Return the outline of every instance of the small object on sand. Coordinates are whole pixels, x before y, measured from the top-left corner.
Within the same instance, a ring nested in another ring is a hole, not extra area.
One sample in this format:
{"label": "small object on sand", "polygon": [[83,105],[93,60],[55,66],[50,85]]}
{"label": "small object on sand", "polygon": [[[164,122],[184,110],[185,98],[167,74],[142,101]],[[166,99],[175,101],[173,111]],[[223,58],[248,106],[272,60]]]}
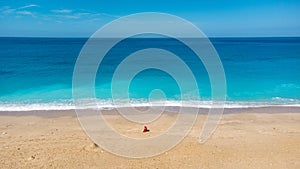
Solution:
{"label": "small object on sand", "polygon": [[29,161],[32,160],[36,159],[35,158],[35,156],[32,156],[28,158]]}
{"label": "small object on sand", "polygon": [[2,135],[6,135],[8,133],[6,132],[2,132]]}
{"label": "small object on sand", "polygon": [[95,143],[93,143],[89,146],[92,148],[97,148],[99,146]]}
{"label": "small object on sand", "polygon": [[98,145],[95,143],[90,144],[89,146],[85,146],[84,149],[84,150],[91,151],[98,151]]}
{"label": "small object on sand", "polygon": [[146,127],[148,126],[144,126],[143,132],[146,133],[144,132],[149,132],[150,130]]}

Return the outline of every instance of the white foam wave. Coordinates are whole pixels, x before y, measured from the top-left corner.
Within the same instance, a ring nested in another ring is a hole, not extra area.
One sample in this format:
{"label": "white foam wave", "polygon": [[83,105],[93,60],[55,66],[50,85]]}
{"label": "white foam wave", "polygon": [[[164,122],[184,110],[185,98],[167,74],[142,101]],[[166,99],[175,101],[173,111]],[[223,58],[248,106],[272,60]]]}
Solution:
{"label": "white foam wave", "polygon": [[268,102],[258,101],[260,102],[248,101],[227,101],[224,103],[220,102],[204,101],[197,101],[193,100],[183,101],[173,100],[159,101],[149,102],[145,100],[141,99],[131,100],[129,103],[124,100],[119,100],[115,102],[109,99],[107,100],[103,100],[87,99],[77,100],[76,102],[81,104],[76,104],[76,106],[72,100],[64,100],[46,103],[30,103],[26,102],[24,103],[20,103],[0,102],[0,111],[24,111],[47,110],[63,110],[86,109],[91,109],[110,110],[115,108],[128,107],[146,107],[150,106],[161,107],[181,107],[204,108],[248,108],[271,107],[300,107],[300,100],[294,99],[286,99],[277,97]]}

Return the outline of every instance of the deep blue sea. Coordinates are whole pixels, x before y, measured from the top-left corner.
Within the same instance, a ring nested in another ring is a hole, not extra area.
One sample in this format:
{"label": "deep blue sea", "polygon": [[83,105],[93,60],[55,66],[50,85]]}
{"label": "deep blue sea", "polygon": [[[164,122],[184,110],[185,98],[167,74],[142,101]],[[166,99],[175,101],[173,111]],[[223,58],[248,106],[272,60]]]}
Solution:
{"label": "deep blue sea", "polygon": [[[21,110],[50,109],[73,109],[72,92],[72,79],[75,62],[81,50],[87,40],[86,38],[0,38],[0,110],[5,111]],[[281,105],[300,106],[300,38],[283,38],[210,38],[222,61],[227,81],[227,93],[226,98],[228,107]],[[199,101],[204,107],[210,104],[211,91],[207,73],[201,62],[184,49],[177,41],[165,38],[136,38],[120,42],[115,48],[105,56],[98,71],[95,86],[95,91],[99,104],[107,107],[112,106],[111,95],[111,77],[118,64],[129,54],[140,49],[158,47],[171,51],[180,55],[193,71],[197,81],[201,98],[196,101],[192,91],[183,92],[187,99],[183,101],[188,104]],[[167,100],[170,105],[176,105],[180,99],[180,91],[176,82],[170,75],[158,70],[150,69],[136,75],[132,81],[129,90],[120,92],[128,92],[132,103],[141,104],[147,103],[148,97],[152,90],[159,89],[163,91]],[[135,65],[144,60],[139,60]]]}

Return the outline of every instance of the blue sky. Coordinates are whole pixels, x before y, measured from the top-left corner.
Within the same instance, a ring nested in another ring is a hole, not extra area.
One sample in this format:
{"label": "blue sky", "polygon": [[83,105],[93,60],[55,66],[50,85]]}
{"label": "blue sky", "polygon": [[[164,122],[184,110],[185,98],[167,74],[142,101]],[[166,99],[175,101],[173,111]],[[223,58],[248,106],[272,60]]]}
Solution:
{"label": "blue sky", "polygon": [[188,0],[182,1],[174,0],[170,1],[166,0],[125,0],[121,1],[109,0],[104,1],[54,0],[35,0],[31,1],[25,0],[0,0],[0,36],[28,36],[33,37],[38,36],[49,37],[87,37],[91,35],[102,26],[110,21],[122,16],[139,12],[161,12],[173,14],[188,20],[196,25],[207,35],[212,37],[215,36],[300,36],[300,0],[244,0],[214,0],[208,1],[194,0],[196,1]]}

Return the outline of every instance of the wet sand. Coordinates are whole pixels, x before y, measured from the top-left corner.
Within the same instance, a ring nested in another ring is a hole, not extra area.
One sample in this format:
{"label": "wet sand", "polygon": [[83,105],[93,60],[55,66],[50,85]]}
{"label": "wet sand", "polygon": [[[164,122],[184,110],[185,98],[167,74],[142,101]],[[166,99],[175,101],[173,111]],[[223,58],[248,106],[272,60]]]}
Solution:
{"label": "wet sand", "polygon": [[[214,134],[203,145],[198,142],[200,130],[207,115],[200,113],[193,128],[186,138],[174,148],[160,155],[149,158],[137,159],[126,158],[114,155],[106,151],[94,144],[81,127],[74,111],[42,111],[20,112],[0,112],[0,168],[118,168],[231,168],[283,168],[296,169],[300,168],[300,108],[274,108],[227,109]],[[150,133],[142,133],[143,125],[129,124],[112,110],[107,110],[104,115],[118,131],[126,135],[133,137],[151,137],[161,133],[169,126],[169,123],[176,117],[171,113],[167,113],[157,120],[157,123],[149,124]]]}

